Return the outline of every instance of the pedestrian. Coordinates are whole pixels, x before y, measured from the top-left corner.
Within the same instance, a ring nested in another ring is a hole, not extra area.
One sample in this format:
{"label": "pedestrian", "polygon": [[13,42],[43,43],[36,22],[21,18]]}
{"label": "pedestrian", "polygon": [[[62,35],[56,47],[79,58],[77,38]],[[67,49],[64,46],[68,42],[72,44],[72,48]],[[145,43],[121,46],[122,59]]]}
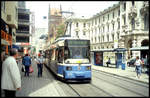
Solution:
{"label": "pedestrian", "polygon": [[17,49],[10,49],[10,56],[6,58],[2,65],[2,74],[1,83],[1,87],[4,91],[5,93],[5,97],[16,97],[16,91],[21,89],[21,77],[20,72],[18,66],[16,62],[16,59],[18,55],[18,53]]}
{"label": "pedestrian", "polygon": [[44,60],[42,56],[40,55],[42,54],[38,54],[38,58],[36,60],[38,71],[38,77],[42,76],[40,77],[42,77],[43,68]]}
{"label": "pedestrian", "polygon": [[23,61],[22,62],[25,67],[25,72],[24,76],[28,76],[29,78],[29,68],[31,65],[31,59],[28,55],[27,53],[24,58],[23,56]]}
{"label": "pedestrian", "polygon": [[140,78],[141,74],[141,70],[142,62],[139,58],[139,56],[137,56],[136,59],[135,64],[134,62],[136,73],[137,73],[137,77]]}
{"label": "pedestrian", "polygon": [[106,63],[108,68],[109,67],[108,63],[109,65],[111,61],[110,62],[110,57]]}

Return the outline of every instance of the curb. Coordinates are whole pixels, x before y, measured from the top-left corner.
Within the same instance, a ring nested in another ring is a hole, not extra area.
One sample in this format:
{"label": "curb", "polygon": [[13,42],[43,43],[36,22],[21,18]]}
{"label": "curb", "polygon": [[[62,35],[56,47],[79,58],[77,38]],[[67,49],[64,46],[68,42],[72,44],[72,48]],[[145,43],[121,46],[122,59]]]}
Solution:
{"label": "curb", "polygon": [[113,75],[120,76],[118,77],[123,77],[129,79],[133,79],[131,80],[142,82],[146,84],[150,84],[147,82],[138,80],[124,76],[123,76],[116,74],[112,73],[100,70],[95,69],[93,70],[99,71],[103,71],[101,72],[107,73]]}

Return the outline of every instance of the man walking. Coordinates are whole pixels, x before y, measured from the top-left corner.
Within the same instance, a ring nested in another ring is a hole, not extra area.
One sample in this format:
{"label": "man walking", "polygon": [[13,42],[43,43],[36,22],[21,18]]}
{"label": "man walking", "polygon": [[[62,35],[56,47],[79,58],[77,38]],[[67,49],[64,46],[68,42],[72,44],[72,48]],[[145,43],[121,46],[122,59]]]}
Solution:
{"label": "man walking", "polygon": [[29,78],[29,68],[31,65],[31,59],[28,55],[27,53],[25,56],[26,57],[24,57],[22,62],[25,67],[25,75],[23,76],[28,76]]}
{"label": "man walking", "polygon": [[10,52],[10,56],[3,62],[2,67],[2,75],[1,82],[1,86],[5,93],[5,97],[16,97],[16,90],[20,90],[21,88],[21,77],[20,72],[18,66],[16,62],[16,59],[18,55],[18,53],[17,49],[11,49]]}
{"label": "man walking", "polygon": [[40,53],[39,55],[38,53],[38,58],[36,60],[37,65],[38,69],[38,77],[40,77],[41,76],[42,78],[42,73],[44,60],[43,58]]}

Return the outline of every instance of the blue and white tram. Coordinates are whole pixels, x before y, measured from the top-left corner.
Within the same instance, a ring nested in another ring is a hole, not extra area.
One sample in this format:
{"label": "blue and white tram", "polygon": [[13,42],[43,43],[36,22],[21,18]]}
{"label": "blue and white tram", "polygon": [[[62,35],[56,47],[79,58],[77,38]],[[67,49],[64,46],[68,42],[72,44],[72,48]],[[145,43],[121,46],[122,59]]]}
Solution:
{"label": "blue and white tram", "polygon": [[57,40],[51,45],[48,53],[46,54],[50,55],[48,57],[49,59],[47,65],[51,70],[52,72],[58,76],[64,78],[62,79],[70,81],[75,80],[79,80],[86,81],[90,82],[91,80],[91,70],[90,53],[90,40],[70,38],[62,38]]}

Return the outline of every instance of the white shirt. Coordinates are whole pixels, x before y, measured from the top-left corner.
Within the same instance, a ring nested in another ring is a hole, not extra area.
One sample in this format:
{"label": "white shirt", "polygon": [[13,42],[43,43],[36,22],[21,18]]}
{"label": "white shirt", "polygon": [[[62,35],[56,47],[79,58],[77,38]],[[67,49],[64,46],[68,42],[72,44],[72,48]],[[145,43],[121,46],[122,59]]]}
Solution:
{"label": "white shirt", "polygon": [[141,60],[139,59],[135,61],[135,65],[138,66],[142,65],[141,64]]}
{"label": "white shirt", "polygon": [[1,87],[2,89],[11,90],[16,90],[16,89],[21,87],[21,77],[20,72],[15,59],[15,58],[11,56],[9,57],[3,62],[2,67],[2,74],[1,83]]}
{"label": "white shirt", "polygon": [[41,57],[38,57],[36,60],[37,63],[44,63],[44,59],[41,55]]}

